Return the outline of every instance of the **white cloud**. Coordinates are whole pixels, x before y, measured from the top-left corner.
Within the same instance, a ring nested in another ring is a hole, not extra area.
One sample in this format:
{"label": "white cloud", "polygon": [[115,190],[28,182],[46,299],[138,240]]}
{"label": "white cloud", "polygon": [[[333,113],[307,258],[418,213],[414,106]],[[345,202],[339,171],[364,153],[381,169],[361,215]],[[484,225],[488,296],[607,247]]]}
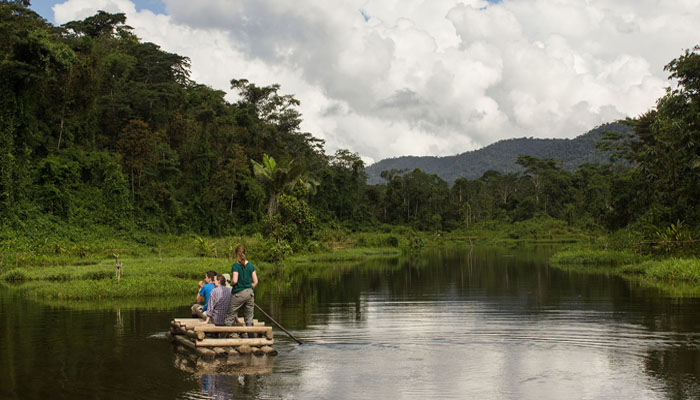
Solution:
{"label": "white cloud", "polygon": [[329,2],[322,0],[283,2],[271,0],[165,0],[167,15],[156,15],[146,10],[138,12],[131,0],[69,0],[54,7],[56,23],[83,18],[100,9],[125,12],[137,35],[167,50],[192,58],[192,79],[226,91],[232,78],[247,78],[259,85],[281,83],[283,93],[293,93],[302,102],[303,128],[326,140],[329,153],[343,147],[360,153],[366,161],[401,155],[446,155],[472,150],[507,137],[574,137],[602,123],[645,112],[663,92],[667,82],[663,66],[700,38],[700,1],[616,0],[505,0],[495,5],[482,0],[402,0]]}

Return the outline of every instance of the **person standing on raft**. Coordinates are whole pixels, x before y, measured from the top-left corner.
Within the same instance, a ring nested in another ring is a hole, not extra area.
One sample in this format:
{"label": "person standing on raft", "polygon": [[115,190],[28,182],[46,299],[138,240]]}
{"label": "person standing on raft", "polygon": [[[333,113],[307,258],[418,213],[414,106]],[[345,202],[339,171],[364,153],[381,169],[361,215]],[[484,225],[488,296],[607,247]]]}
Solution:
{"label": "person standing on raft", "polygon": [[244,245],[238,245],[235,249],[236,260],[231,269],[231,281],[232,287],[230,300],[226,316],[226,325],[236,325],[238,310],[243,308],[245,324],[247,326],[253,326],[254,304],[254,293],[253,289],[257,286],[258,280],[254,265],[247,260],[246,251]]}

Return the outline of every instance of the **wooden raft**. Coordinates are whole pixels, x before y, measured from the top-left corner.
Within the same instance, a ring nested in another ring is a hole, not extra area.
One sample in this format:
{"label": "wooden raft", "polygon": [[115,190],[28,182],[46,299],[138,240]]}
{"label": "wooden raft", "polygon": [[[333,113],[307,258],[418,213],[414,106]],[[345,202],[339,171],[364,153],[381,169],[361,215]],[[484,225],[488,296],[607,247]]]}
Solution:
{"label": "wooden raft", "polygon": [[[176,318],[171,321],[171,328],[167,335],[172,341],[178,352],[183,353],[188,352],[193,353],[196,357],[206,361],[210,361],[219,358],[252,354],[258,356],[268,355],[272,356],[277,355],[277,351],[271,347],[274,343],[272,327],[265,326],[265,322],[253,321],[253,326],[217,326],[209,324],[198,318]],[[239,337],[239,334],[244,334],[248,337]],[[239,318],[241,325],[244,321]]]}

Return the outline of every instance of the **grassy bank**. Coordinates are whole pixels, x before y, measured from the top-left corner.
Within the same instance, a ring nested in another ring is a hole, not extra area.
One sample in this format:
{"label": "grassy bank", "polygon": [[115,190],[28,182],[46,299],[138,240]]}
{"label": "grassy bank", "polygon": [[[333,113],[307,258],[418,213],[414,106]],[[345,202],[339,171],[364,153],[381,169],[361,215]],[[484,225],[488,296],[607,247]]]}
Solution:
{"label": "grassy bank", "polygon": [[[228,258],[165,256],[152,256],[150,257],[124,257],[119,260],[123,264],[120,279],[115,278],[115,260],[109,259],[87,265],[25,266],[7,270],[0,275],[0,281],[9,288],[21,292],[30,298],[46,300],[102,300],[128,299],[187,298],[190,303],[195,296],[198,281],[202,279],[206,271],[229,272],[233,260]],[[252,260],[258,269],[259,278],[263,280],[283,277],[285,272],[291,272],[300,265],[314,264],[317,269],[327,268],[330,261],[348,268],[373,257],[395,257],[401,254],[400,249],[380,248],[358,248],[354,249],[340,249],[325,253],[293,256],[281,263],[269,263]]]}
{"label": "grassy bank", "polygon": [[[159,303],[159,298],[184,298],[187,303],[194,295],[197,283],[209,269],[227,273],[233,261],[233,252],[236,244],[244,244],[252,261],[258,266],[260,279],[293,279],[300,274],[323,274],[323,269],[352,268],[372,258],[397,257],[402,253],[428,246],[440,246],[453,243],[498,244],[503,245],[529,243],[565,242],[584,239],[586,235],[567,226],[564,222],[550,219],[537,219],[514,224],[491,222],[452,232],[417,232],[406,226],[380,226],[370,232],[351,232],[341,229],[324,228],[317,233],[317,239],[280,261],[275,259],[274,243],[258,234],[246,236],[204,237],[192,234],[178,235],[154,234],[143,232],[115,232],[108,227],[98,226],[87,229],[43,221],[24,231],[0,229],[0,283],[29,297],[50,301],[90,300],[127,302],[142,298],[144,303]],[[115,280],[115,258],[116,254],[123,265],[120,281]]]}
{"label": "grassy bank", "polygon": [[653,286],[675,297],[695,296],[700,294],[700,259],[692,256],[682,257],[671,257],[645,256],[633,253],[632,251],[616,250],[576,249],[558,252],[550,260],[552,267],[580,272],[601,273],[608,273],[618,275],[647,286]]}

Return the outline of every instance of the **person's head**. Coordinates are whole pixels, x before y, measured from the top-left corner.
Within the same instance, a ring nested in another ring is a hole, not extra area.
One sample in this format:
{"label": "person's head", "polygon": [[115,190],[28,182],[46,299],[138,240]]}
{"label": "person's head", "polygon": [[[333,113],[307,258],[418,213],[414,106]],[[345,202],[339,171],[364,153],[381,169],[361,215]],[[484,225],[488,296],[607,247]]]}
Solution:
{"label": "person's head", "polygon": [[225,276],[218,274],[220,275],[216,275],[215,284],[215,286],[226,286],[226,284],[227,280]]}
{"label": "person's head", "polygon": [[214,271],[210,270],[211,271],[207,271],[206,274],[205,279],[207,283],[210,283],[214,281],[217,275],[218,274]]}
{"label": "person's head", "polygon": [[242,245],[237,245],[235,249],[235,254],[237,262],[243,266],[245,269],[247,259],[246,250],[246,248]]}

